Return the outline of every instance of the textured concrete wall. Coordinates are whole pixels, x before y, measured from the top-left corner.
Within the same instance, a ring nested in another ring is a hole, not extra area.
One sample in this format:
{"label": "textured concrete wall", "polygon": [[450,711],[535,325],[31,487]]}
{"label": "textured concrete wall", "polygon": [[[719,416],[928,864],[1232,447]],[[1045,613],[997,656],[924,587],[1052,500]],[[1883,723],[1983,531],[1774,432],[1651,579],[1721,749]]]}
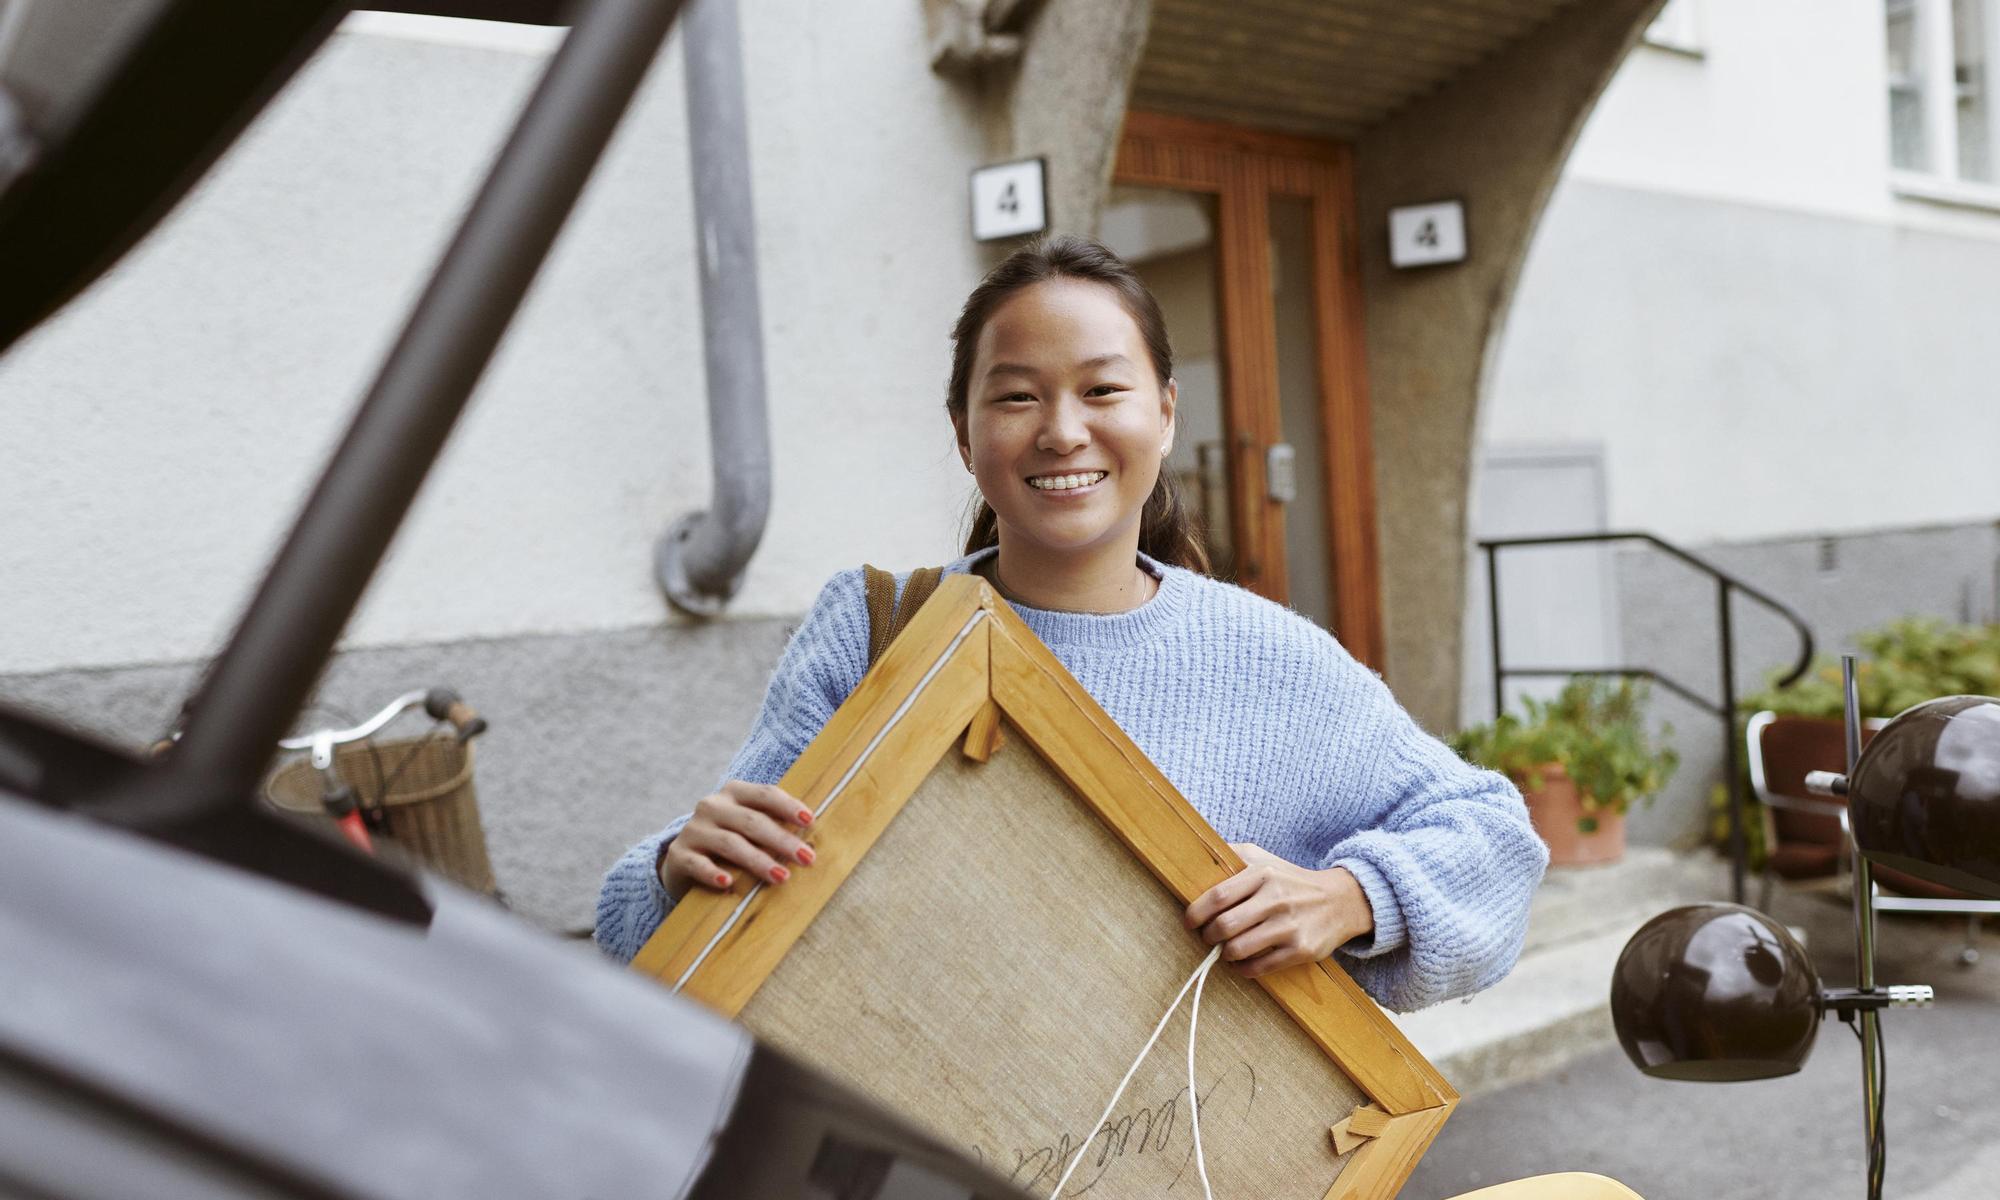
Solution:
{"label": "textured concrete wall", "polygon": [[[1853,635],[1905,616],[1928,616],[1955,622],[2000,620],[2000,525],[1991,522],[1691,546],[1713,564],[1792,607],[1811,627],[1821,654],[1854,651]],[[1705,695],[1720,699],[1715,584],[1688,567],[1656,553],[1631,548],[1616,555],[1619,594],[1624,598],[1620,631],[1627,660],[1662,672]],[[1683,765],[1666,792],[1632,819],[1629,836],[1644,843],[1679,844],[1700,839],[1710,788],[1724,779],[1720,721],[1678,697],[1656,692],[1654,715],[1673,726]],[[1790,667],[1799,649],[1790,626],[1754,602],[1738,599],[1733,610],[1739,695],[1764,687],[1773,671]]]}
{"label": "textured concrete wall", "polygon": [[[1357,144],[1357,192],[1374,427],[1389,680],[1414,715],[1431,729],[1447,729],[1456,716],[1470,465],[1476,414],[1491,349],[1497,342],[1528,241],[1583,118],[1659,0],[1608,0],[1572,6],[1530,37],[1370,131]],[[1389,207],[1444,198],[1461,198],[1466,206],[1470,255],[1464,264],[1398,272],[1388,265],[1385,235]]]}
{"label": "textured concrete wall", "polygon": [[[783,620],[748,620],[716,624],[354,650],[337,657],[297,728],[343,726],[364,718],[404,691],[442,684],[456,687],[492,724],[477,743],[476,778],[481,814],[499,884],[517,910],[546,928],[567,931],[589,928],[602,873],[625,848],[684,811],[714,786],[750,727],[789,628]],[[195,679],[195,668],[182,665],[0,676],[0,701],[30,708],[135,746],[146,744],[170,725]],[[390,729],[389,736],[421,732],[428,724],[419,714]]]}
{"label": "textured concrete wall", "polygon": [[1007,155],[1040,155],[1048,158],[1049,224],[1053,230],[1094,236],[1109,186],[1131,83],[1144,47],[1151,14],[1151,0],[1048,0],[1030,27],[1021,60],[997,82],[999,102],[991,111],[999,126],[993,149]]}

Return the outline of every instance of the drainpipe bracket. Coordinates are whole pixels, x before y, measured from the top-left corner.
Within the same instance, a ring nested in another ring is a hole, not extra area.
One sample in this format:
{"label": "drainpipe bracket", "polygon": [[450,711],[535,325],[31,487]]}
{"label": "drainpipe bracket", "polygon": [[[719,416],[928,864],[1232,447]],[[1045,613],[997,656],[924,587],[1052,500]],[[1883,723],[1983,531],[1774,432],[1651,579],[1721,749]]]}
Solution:
{"label": "drainpipe bracket", "polygon": [[954,79],[975,79],[991,66],[1018,61],[1023,51],[1027,27],[1044,0],[923,0],[933,72]]}
{"label": "drainpipe bracket", "polygon": [[675,519],[655,545],[656,580],[668,601],[676,608],[692,616],[710,618],[722,616],[728,603],[741,588],[745,573],[740,571],[727,580],[720,594],[705,590],[697,585],[687,569],[688,544],[702,525],[711,519],[707,511],[697,511]]}

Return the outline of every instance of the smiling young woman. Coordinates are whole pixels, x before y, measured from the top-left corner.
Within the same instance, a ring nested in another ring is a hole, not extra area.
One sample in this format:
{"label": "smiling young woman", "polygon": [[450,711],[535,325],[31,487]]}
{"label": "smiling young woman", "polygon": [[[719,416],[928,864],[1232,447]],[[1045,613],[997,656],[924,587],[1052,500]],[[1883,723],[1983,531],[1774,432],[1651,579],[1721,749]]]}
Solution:
{"label": "smiling young woman", "polygon": [[1134,550],[1205,575],[1209,564],[1201,540],[1162,466],[1173,444],[1176,393],[1168,334],[1155,299],[1130,268],[1095,243],[1059,238],[1006,259],[971,294],[953,332],[954,362],[946,399],[962,458],[978,482],[982,500],[966,544],[968,555],[992,545],[1000,549],[982,572],[1015,601],[1066,611],[1122,612],[1152,596],[1153,578],[1135,564]]}
{"label": "smiling young woman", "polygon": [[[1529,900],[1547,863],[1517,791],[1502,776],[1472,768],[1414,724],[1381,682],[1314,622],[1209,575],[1200,537],[1161,467],[1174,439],[1176,393],[1168,335],[1153,295],[1126,265],[1095,242],[1058,236],[1010,255],[972,292],[957,323],[946,405],[960,454],[983,497],[962,556],[943,569],[985,575],[1089,692],[1250,865],[1190,904],[1184,918],[1238,970],[1252,976],[1336,954],[1369,993],[1391,1008],[1412,1009],[1491,985],[1511,967],[1524,937]],[[830,580],[784,653],[753,729],[715,794],[614,864],[599,898],[597,940],[609,953],[628,960],[690,887],[727,888],[739,869],[780,885],[812,858],[797,832],[810,816],[775,785],[866,672],[869,618],[859,569]]]}

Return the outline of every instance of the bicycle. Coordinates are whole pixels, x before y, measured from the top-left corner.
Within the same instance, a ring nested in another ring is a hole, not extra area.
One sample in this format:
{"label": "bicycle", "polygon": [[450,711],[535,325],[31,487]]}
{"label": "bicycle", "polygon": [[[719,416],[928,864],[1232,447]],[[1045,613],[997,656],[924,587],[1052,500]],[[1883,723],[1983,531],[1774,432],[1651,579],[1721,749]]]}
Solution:
{"label": "bicycle", "polygon": [[[324,816],[356,847],[374,854],[378,837],[397,844],[442,874],[475,891],[498,896],[473,787],[473,739],[486,730],[488,722],[450,688],[405,692],[364,722],[345,729],[320,729],[279,741],[280,749],[307,753],[276,768],[265,784],[266,800],[284,811]],[[420,708],[433,720],[433,728],[418,736],[376,741],[375,735],[401,715]]]}

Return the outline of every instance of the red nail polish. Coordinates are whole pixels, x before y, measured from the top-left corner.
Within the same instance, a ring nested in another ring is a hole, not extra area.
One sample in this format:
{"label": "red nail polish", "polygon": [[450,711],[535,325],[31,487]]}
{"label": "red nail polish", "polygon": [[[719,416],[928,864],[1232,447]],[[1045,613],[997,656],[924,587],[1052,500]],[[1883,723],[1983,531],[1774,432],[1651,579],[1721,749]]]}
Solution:
{"label": "red nail polish", "polygon": [[782,866],[773,866],[769,872],[769,876],[775,883],[784,883],[789,877],[789,871]]}
{"label": "red nail polish", "polygon": [[718,873],[714,878],[717,887],[727,888],[731,882],[731,877],[723,873]]}
{"label": "red nail polish", "polygon": [[806,865],[811,865],[815,859],[815,855],[812,849],[806,846],[802,846],[797,850],[796,857],[799,862]]}
{"label": "red nail polish", "polygon": [[798,814],[797,819],[797,823],[801,825],[810,825],[813,819],[813,814],[807,810],[801,809]]}

